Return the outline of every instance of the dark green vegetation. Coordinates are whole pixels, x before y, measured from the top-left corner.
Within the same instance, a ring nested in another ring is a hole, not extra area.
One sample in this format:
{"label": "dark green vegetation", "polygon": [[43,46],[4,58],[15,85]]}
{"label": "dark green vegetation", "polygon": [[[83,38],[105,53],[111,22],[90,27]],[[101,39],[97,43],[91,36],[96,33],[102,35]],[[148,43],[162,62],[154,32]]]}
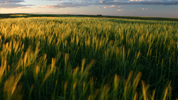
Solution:
{"label": "dark green vegetation", "polygon": [[100,14],[94,15],[78,15],[62,14],[53,14],[55,15],[49,14],[25,14],[21,13],[23,14],[0,14],[0,18],[20,18],[24,17],[22,18],[35,17],[93,17],[97,18],[95,17],[100,18],[116,18],[131,19],[146,20],[165,21],[178,21],[178,18],[170,18],[154,17],[145,17],[129,16],[104,16]]}
{"label": "dark green vegetation", "polygon": [[0,100],[13,100],[17,99],[30,100],[105,100],[151,100],[157,99],[164,100],[169,100],[178,98],[177,86],[178,82],[177,78],[178,74],[178,21],[164,21],[142,20],[108,18],[74,17],[36,17],[34,18],[16,18],[0,19],[0,66]]}

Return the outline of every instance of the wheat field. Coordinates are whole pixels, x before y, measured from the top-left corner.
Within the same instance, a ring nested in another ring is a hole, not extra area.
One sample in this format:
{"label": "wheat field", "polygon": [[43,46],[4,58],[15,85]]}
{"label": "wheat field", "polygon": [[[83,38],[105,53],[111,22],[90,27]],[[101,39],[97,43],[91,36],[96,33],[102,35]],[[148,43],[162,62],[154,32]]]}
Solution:
{"label": "wheat field", "polygon": [[14,18],[0,19],[0,96],[0,100],[157,100],[169,100],[178,98],[178,93],[177,89],[178,82],[177,78],[178,74],[178,22],[176,21],[139,20],[116,18],[102,18],[80,17],[32,17],[30,18]]}

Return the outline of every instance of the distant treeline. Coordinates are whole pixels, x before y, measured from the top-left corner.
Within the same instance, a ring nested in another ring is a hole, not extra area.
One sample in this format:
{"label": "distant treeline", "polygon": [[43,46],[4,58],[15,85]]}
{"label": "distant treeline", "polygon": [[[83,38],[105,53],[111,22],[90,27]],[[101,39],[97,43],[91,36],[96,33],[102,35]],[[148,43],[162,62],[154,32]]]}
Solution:
{"label": "distant treeline", "polygon": [[112,18],[117,18],[132,19],[147,20],[153,20],[168,21],[178,21],[178,18],[171,18],[157,17],[144,17],[130,16],[107,16],[99,14],[95,15],[79,15],[65,14],[27,14],[21,13],[23,14],[0,14],[0,18],[17,18],[26,17],[24,18],[31,17],[97,17]]}

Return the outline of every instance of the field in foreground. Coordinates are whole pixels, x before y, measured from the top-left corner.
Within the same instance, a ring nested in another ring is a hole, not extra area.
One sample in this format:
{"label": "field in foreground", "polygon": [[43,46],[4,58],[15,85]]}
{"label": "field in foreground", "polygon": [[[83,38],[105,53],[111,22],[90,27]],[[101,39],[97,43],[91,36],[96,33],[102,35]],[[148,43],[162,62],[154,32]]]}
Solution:
{"label": "field in foreground", "polygon": [[0,76],[0,100],[18,100],[22,99],[35,100],[133,100],[151,100],[157,99],[164,100],[169,100],[178,98],[178,93],[177,89],[178,81],[177,79],[178,75],[178,21],[153,21],[124,19],[102,18],[95,18],[83,17],[79,18],[75,17],[55,18],[45,17],[39,18],[30,18],[0,19]]}

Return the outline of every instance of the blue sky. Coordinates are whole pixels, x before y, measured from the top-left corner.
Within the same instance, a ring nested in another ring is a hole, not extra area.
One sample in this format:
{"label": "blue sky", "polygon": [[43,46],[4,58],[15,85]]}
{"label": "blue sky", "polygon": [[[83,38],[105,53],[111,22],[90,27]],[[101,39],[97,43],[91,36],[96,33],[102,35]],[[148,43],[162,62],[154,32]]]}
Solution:
{"label": "blue sky", "polygon": [[178,18],[178,0],[0,0],[0,13],[24,13],[53,14],[86,14],[93,15],[100,14],[105,15],[124,16],[141,16],[160,17],[171,17]]}

